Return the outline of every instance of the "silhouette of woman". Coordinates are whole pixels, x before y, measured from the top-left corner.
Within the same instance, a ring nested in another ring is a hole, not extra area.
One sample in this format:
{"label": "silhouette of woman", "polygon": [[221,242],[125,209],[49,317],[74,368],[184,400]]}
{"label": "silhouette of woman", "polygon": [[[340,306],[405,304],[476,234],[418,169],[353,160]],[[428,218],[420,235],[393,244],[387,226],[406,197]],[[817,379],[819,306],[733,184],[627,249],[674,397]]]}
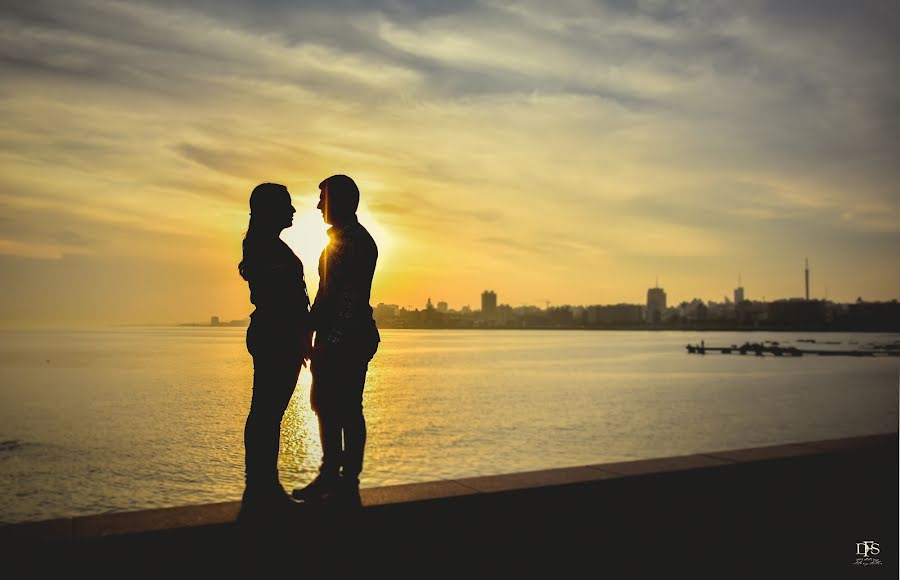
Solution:
{"label": "silhouette of woman", "polygon": [[309,301],[302,262],[279,237],[282,230],[291,226],[295,211],[287,188],[280,184],[262,183],[252,191],[249,202],[251,212],[248,229],[243,242],[243,258],[238,267],[240,274],[249,284],[251,303],[255,306],[247,332],[246,343],[254,365],[252,400],[244,431],[245,454],[245,486],[241,515],[264,513],[288,506],[292,503],[280,482],[277,465],[282,417],[295,388],[300,372],[311,352],[311,335],[309,315]]}

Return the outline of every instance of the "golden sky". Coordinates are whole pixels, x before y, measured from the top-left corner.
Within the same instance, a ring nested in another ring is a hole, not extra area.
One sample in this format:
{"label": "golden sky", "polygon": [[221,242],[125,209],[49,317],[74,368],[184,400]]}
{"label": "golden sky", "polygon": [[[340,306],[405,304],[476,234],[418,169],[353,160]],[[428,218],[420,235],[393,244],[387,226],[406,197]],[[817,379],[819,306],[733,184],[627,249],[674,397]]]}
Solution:
{"label": "golden sky", "polygon": [[362,189],[361,216],[382,250],[371,300],[421,308],[427,299],[478,308],[485,288],[510,305],[642,303],[657,277],[672,302],[730,296],[740,273],[748,299],[771,299],[803,295],[803,258],[810,257],[812,295],[839,301],[892,299],[900,296],[900,164],[900,9],[895,2],[862,1],[750,2],[569,1],[561,2],[294,2],[58,0],[3,4],[0,25],[0,324],[161,323],[243,318],[253,309],[237,269],[250,189],[264,180],[287,184],[299,214],[283,236],[306,264],[311,295],[325,227],[316,208],[319,181],[335,172],[351,175]]}

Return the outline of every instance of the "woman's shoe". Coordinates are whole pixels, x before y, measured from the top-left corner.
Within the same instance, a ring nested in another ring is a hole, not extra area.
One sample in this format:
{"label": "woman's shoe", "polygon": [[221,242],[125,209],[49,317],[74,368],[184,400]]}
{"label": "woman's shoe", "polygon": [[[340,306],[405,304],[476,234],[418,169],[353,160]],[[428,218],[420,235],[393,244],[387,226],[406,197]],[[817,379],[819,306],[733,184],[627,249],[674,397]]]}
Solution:
{"label": "woman's shoe", "polygon": [[241,522],[268,521],[288,515],[297,504],[287,494],[281,484],[272,487],[268,486],[264,488],[249,487],[245,488],[240,511],[237,520]]}

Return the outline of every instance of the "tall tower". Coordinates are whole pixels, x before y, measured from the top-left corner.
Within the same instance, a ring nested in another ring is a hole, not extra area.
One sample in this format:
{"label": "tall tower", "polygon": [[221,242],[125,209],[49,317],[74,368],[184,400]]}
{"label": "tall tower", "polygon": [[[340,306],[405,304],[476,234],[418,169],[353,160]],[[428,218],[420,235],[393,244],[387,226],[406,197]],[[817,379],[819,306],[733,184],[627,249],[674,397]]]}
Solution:
{"label": "tall tower", "polygon": [[495,292],[486,290],[482,294],[482,311],[483,315],[490,316],[494,315],[496,313],[497,303],[497,296]]}
{"label": "tall tower", "polygon": [[808,258],[806,258],[805,275],[805,298],[808,302],[809,298],[809,277]]}
{"label": "tall tower", "polygon": [[735,288],[734,293],[734,301],[735,305],[737,305],[744,301],[744,288],[742,287],[740,273],[739,275],[739,279],[737,288]]}
{"label": "tall tower", "polygon": [[658,287],[658,280],[657,278],[656,287],[648,289],[647,296],[646,311],[647,315],[646,320],[651,323],[657,323],[661,322],[666,310],[666,294],[664,289]]}

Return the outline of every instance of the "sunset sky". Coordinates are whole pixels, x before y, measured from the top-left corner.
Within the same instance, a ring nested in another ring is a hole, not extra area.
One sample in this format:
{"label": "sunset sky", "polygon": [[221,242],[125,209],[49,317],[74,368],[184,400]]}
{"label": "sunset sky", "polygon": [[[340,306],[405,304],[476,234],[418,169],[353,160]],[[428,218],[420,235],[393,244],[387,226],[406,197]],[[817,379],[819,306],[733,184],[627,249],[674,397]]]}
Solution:
{"label": "sunset sky", "polygon": [[802,296],[804,258],[810,258],[812,295],[839,301],[900,298],[900,5],[892,0],[735,1],[409,2],[173,1],[35,0],[0,3],[0,324],[164,323],[243,318],[252,310],[245,282],[236,274],[251,188],[264,180],[287,184],[298,212],[294,227],[282,235],[306,264],[311,295],[316,287],[315,265],[326,238],[317,206],[319,181],[333,173],[347,173],[361,186],[361,217],[382,250],[371,300],[421,308],[427,299],[478,308],[482,290],[496,290],[499,302],[516,305],[642,303],[657,277],[672,302],[730,296],[740,274],[749,299]]}

